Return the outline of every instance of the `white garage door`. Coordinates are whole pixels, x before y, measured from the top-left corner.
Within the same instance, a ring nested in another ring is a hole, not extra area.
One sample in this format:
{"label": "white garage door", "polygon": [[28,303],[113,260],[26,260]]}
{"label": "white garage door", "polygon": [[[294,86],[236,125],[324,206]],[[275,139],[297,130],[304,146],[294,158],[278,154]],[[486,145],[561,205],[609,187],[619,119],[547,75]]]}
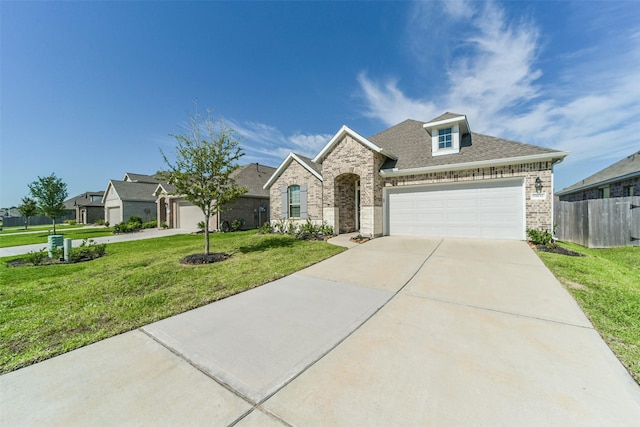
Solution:
{"label": "white garage door", "polygon": [[178,211],[177,228],[186,229],[194,229],[194,230],[198,228],[197,223],[204,221],[204,215],[201,209],[188,202],[179,202]]}
{"label": "white garage door", "polygon": [[121,222],[122,222],[121,210],[120,207],[109,207],[111,208],[107,208],[107,216],[106,221],[112,226],[113,226]]}
{"label": "white garage door", "polygon": [[415,187],[395,188],[388,190],[388,230],[390,235],[412,235],[438,237],[481,238],[496,239],[511,239],[520,240],[524,239],[524,207],[522,179]]}

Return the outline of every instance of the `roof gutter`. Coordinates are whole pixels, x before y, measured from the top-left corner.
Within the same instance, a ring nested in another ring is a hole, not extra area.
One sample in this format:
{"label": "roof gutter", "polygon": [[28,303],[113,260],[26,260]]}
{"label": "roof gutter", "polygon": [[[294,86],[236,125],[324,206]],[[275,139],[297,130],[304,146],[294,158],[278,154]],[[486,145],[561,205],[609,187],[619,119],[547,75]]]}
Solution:
{"label": "roof gutter", "polygon": [[563,160],[570,152],[558,152],[553,154],[547,153],[517,157],[477,161],[473,162],[450,164],[417,168],[405,169],[400,170],[396,168],[390,169],[384,169],[379,172],[382,177],[389,177],[413,175],[432,173],[456,170],[462,170],[491,167],[530,162],[550,160],[555,164]]}

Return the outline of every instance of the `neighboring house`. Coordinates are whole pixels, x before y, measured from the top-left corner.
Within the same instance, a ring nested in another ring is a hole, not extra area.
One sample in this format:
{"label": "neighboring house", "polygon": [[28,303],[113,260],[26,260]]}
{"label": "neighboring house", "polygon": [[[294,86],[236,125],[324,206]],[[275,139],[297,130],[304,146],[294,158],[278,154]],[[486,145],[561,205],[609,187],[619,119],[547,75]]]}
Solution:
{"label": "neighboring house", "polygon": [[[263,188],[267,180],[274,172],[275,168],[254,163],[239,167],[231,174],[238,186],[247,188],[247,192],[225,207],[223,212],[212,217],[209,226],[213,229],[223,229],[231,224],[235,219],[243,222],[243,229],[257,228],[269,220],[269,191]],[[160,227],[164,224],[170,228],[197,229],[199,223],[204,221],[204,215],[201,209],[187,201],[182,195],[176,194],[175,186],[165,183],[158,183],[154,193],[157,198],[157,215]]]}
{"label": "neighboring house", "polygon": [[142,218],[144,222],[156,219],[156,199],[154,192],[158,185],[161,181],[159,175],[144,175],[140,174],[126,173],[123,180],[110,180],[104,194],[102,201],[104,205],[104,219],[111,225],[128,221],[131,216],[137,216]]}
{"label": "neighboring house", "polygon": [[428,122],[408,120],[366,139],[346,126],[342,127],[313,159],[290,153],[264,186],[269,189],[272,223],[285,219],[299,223],[308,220],[333,226],[336,233],[359,232],[364,236],[397,235],[412,235],[442,237],[463,237],[524,240],[527,229],[553,229],[553,166],[564,158],[568,153],[471,132],[466,115],[446,113]]}
{"label": "neighboring house", "polygon": [[560,201],[579,201],[584,200],[636,196],[640,195],[640,151],[634,153],[614,164],[556,193]]}
{"label": "neighboring house", "polygon": [[104,205],[102,201],[104,193],[104,191],[100,191],[98,192],[87,192],[67,200],[64,202],[66,209],[74,212],[76,221],[81,224],[91,224],[95,223],[99,220],[103,220],[105,216]]}

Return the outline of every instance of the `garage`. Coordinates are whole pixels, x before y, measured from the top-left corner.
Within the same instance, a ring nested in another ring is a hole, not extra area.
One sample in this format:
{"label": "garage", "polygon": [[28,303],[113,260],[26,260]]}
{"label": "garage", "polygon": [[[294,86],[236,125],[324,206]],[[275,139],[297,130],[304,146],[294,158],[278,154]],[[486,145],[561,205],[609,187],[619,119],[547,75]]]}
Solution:
{"label": "garage", "polygon": [[200,208],[186,201],[180,201],[178,204],[178,209],[177,228],[186,229],[198,229],[198,223],[204,221],[204,214]]}
{"label": "garage", "polygon": [[122,222],[121,208],[119,207],[108,207],[107,210],[106,220],[110,225],[114,225],[119,223]]}
{"label": "garage", "polygon": [[524,192],[522,179],[512,179],[423,186],[394,187],[387,190],[387,235],[410,235],[436,237],[502,239],[522,240],[525,236],[524,223]]}

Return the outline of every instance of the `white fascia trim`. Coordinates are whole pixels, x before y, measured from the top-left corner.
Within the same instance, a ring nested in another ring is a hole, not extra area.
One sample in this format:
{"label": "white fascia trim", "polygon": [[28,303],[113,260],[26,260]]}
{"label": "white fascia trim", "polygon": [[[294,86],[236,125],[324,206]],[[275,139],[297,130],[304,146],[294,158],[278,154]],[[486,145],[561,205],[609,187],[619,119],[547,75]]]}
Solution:
{"label": "white fascia trim", "polygon": [[[105,191],[101,200],[101,202],[104,204],[106,202],[106,198],[109,192],[109,188],[112,187],[113,187],[112,181],[110,180]],[[113,190],[116,191],[114,186]],[[117,192],[116,193],[117,195]]]}
{"label": "white fascia trim", "polygon": [[392,159],[397,160],[397,156],[374,144],[362,136],[345,125],[344,124],[341,128],[323,148],[320,152],[313,160],[314,163],[320,163],[326,155],[344,136],[348,134],[357,141],[373,151],[384,155]]}
{"label": "white fascia trim", "polygon": [[399,170],[397,168],[380,170],[380,176],[387,177],[413,175],[446,171],[472,169],[499,166],[537,161],[562,159],[568,155],[568,152],[560,152],[552,154],[546,153],[534,155],[479,161],[474,162],[451,164]]}
{"label": "white fascia trim", "polygon": [[640,175],[640,171],[634,172],[621,176],[602,181],[596,183],[590,184],[571,190],[562,190],[554,194],[559,196],[569,194],[586,190],[620,181],[626,180]]}
{"label": "white fascia trim", "polygon": [[316,171],[308,166],[306,162],[301,159],[294,153],[290,152],[289,154],[269,179],[263,186],[263,189],[267,189],[271,187],[271,186],[294,159],[296,161],[317,178],[321,181],[323,181],[322,176]]}
{"label": "white fascia trim", "polygon": [[422,127],[426,129],[457,122],[464,121],[468,131],[469,126],[468,124],[467,117],[463,115],[463,116],[454,117],[434,122],[425,123]]}

